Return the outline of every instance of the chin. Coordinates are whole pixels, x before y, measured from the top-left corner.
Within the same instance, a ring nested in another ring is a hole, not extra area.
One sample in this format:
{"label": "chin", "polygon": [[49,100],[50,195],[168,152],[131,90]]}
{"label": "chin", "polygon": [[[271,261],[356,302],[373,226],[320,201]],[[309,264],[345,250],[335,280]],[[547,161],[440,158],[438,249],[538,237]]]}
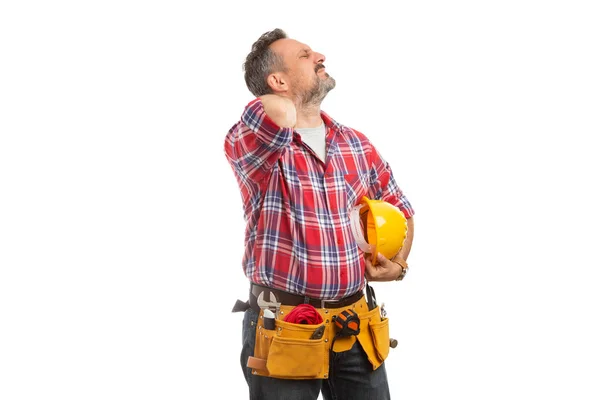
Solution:
{"label": "chin", "polygon": [[328,78],[326,83],[328,90],[334,89],[336,85],[336,81],[332,78]]}

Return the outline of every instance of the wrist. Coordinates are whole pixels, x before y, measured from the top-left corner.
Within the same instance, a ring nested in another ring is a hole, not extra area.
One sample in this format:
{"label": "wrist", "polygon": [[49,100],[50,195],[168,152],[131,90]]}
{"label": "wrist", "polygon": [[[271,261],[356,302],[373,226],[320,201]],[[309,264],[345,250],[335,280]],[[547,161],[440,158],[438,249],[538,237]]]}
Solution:
{"label": "wrist", "polygon": [[396,257],[391,261],[396,264],[400,267],[400,270],[397,277],[394,281],[399,281],[403,279],[406,274],[408,270],[408,265],[406,261],[400,257]]}

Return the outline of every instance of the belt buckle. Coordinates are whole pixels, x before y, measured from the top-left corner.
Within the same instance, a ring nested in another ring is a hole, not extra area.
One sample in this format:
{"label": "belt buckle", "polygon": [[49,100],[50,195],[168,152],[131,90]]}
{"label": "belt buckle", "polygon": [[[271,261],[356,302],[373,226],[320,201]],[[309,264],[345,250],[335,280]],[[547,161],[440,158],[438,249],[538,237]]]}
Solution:
{"label": "belt buckle", "polygon": [[325,309],[325,303],[330,302],[332,302],[331,301],[320,299],[311,298],[307,296],[304,296],[304,304],[310,304],[314,301],[320,303],[320,307],[321,309]]}
{"label": "belt buckle", "polygon": [[[319,300],[321,304],[321,308],[325,309],[326,308],[326,304],[331,303],[331,304],[339,302],[339,300]],[[333,307],[331,308],[335,308],[337,307]]]}

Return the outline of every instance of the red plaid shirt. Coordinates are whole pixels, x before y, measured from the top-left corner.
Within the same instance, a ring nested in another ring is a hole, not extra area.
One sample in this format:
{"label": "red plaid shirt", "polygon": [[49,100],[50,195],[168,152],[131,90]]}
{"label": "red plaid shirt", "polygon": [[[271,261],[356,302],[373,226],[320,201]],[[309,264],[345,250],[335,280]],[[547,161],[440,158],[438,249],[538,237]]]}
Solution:
{"label": "red plaid shirt", "polygon": [[255,99],[247,105],[239,121],[228,132],[224,145],[225,153],[240,187],[247,227],[245,234],[245,251],[242,262],[246,276],[254,283],[323,300],[340,299],[364,289],[364,255],[357,245],[351,232],[349,215],[352,208],[365,196],[374,199],[382,199],[400,208],[408,219],[413,215],[412,207],[395,182],[390,168],[367,138],[362,133],[339,124],[322,111],[321,115],[327,128],[326,141],[327,154],[325,163],[302,141],[300,135],[291,128],[280,128],[265,114],[261,99]]}

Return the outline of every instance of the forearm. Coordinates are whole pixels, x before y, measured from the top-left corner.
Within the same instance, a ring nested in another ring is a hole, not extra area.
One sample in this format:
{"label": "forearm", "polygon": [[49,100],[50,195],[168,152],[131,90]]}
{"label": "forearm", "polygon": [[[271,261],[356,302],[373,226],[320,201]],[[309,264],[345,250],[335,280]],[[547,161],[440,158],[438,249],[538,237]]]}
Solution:
{"label": "forearm", "polygon": [[403,246],[399,252],[393,259],[400,258],[406,261],[407,260],[411,250],[414,234],[414,221],[413,217],[407,219],[407,233],[405,241]]}

